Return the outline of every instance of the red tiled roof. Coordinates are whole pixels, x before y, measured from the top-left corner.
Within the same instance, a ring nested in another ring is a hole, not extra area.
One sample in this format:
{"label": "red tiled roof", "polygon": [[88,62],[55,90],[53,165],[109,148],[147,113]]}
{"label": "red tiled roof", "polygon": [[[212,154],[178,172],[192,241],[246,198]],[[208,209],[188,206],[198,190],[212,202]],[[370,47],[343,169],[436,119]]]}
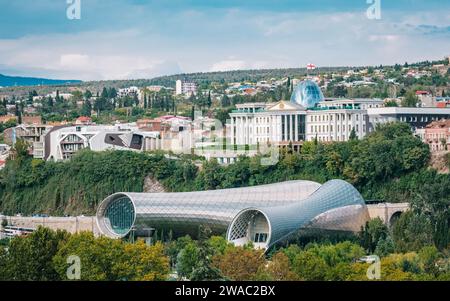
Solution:
{"label": "red tiled roof", "polygon": [[416,90],[416,95],[426,95],[430,93],[428,91],[418,90],[417,92]]}
{"label": "red tiled roof", "polygon": [[80,116],[80,117],[76,119],[83,122],[84,122],[92,120],[90,119],[92,118],[85,116]]}
{"label": "red tiled roof", "polygon": [[444,120],[434,121],[427,125],[426,128],[450,128],[450,119],[446,119]]}

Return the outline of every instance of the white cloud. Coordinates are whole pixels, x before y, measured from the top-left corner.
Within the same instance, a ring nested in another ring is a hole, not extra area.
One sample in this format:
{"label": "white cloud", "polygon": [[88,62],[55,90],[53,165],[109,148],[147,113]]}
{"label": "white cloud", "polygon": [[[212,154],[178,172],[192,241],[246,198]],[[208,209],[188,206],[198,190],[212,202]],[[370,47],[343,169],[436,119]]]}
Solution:
{"label": "white cloud", "polygon": [[133,30],[121,32],[89,32],[63,35],[59,34],[40,36],[29,36],[14,40],[0,40],[0,64],[4,70],[17,70],[32,71],[41,70],[40,76],[73,78],[85,80],[119,79],[145,77],[149,78],[170,73],[180,73],[181,69],[176,62],[166,60],[162,52],[152,52],[150,47],[144,43],[138,47],[134,47],[133,42],[142,39],[142,34]]}
{"label": "white cloud", "polygon": [[75,69],[83,69],[89,66],[90,64],[89,56],[88,55],[76,54],[62,54],[60,58],[60,64],[62,68]]}
{"label": "white cloud", "polygon": [[243,69],[247,66],[245,62],[241,60],[225,60],[221,61],[214,63],[210,69],[210,71],[227,71]]}
{"label": "white cloud", "polygon": [[395,35],[370,35],[368,39],[371,42],[395,42],[399,41],[400,37],[401,36]]}

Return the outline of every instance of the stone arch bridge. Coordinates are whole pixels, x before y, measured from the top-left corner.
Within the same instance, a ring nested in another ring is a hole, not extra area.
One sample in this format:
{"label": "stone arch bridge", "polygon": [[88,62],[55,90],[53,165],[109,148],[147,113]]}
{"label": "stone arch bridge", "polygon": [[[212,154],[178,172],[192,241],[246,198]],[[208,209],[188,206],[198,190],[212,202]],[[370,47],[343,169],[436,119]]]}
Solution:
{"label": "stone arch bridge", "polygon": [[400,215],[404,212],[408,211],[410,208],[410,203],[379,203],[377,204],[369,204],[367,205],[369,212],[370,218],[373,219],[378,217],[389,227],[393,225],[393,222],[398,219]]}

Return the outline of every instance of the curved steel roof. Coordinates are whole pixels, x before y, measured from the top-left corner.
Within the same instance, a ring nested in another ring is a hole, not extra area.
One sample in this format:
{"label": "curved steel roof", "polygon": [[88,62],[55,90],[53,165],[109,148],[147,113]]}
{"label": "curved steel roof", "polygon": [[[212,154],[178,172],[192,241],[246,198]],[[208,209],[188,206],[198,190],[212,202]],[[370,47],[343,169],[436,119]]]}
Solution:
{"label": "curved steel roof", "polygon": [[[259,206],[247,208],[238,213],[231,223],[227,233],[227,238],[232,241],[236,239],[236,231],[242,231],[236,227],[248,224],[250,216],[247,212],[258,212],[264,215],[268,224],[270,231],[265,247],[269,248],[275,244],[289,238],[293,234],[297,233],[300,229],[313,226],[320,228],[350,230],[354,230],[358,231],[360,226],[363,225],[368,218],[368,212],[364,200],[358,191],[350,184],[342,180],[331,180],[323,185],[309,197],[301,201],[281,206]],[[242,219],[243,214],[247,216],[247,221]],[[238,225],[239,221],[242,225]]]}
{"label": "curved steel roof", "polygon": [[[253,206],[265,206],[288,205],[305,199],[322,185],[311,181],[298,180],[272,184],[241,188],[237,188],[208,191],[172,193],[129,193],[125,192],[117,193],[107,197],[99,206],[97,210],[97,223],[102,234],[115,238],[125,237],[134,227],[138,232],[143,229],[150,228],[166,229],[185,234],[196,235],[199,225],[207,225],[215,232],[225,232],[230,222],[239,211],[245,208]],[[129,230],[122,233],[115,233],[106,214],[113,201],[124,197],[129,198],[134,208],[134,220],[133,225]]]}

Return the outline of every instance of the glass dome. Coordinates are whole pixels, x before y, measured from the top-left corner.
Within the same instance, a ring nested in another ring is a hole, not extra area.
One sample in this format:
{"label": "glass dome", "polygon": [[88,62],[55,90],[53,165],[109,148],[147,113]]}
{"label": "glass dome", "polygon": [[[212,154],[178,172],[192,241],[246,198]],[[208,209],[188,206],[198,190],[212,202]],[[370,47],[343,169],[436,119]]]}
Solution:
{"label": "glass dome", "polygon": [[306,80],[299,83],[295,88],[292,94],[291,98],[291,102],[296,103],[306,108],[310,108],[315,107],[318,102],[324,101],[324,97],[321,91],[319,86],[314,82],[310,80]]}

